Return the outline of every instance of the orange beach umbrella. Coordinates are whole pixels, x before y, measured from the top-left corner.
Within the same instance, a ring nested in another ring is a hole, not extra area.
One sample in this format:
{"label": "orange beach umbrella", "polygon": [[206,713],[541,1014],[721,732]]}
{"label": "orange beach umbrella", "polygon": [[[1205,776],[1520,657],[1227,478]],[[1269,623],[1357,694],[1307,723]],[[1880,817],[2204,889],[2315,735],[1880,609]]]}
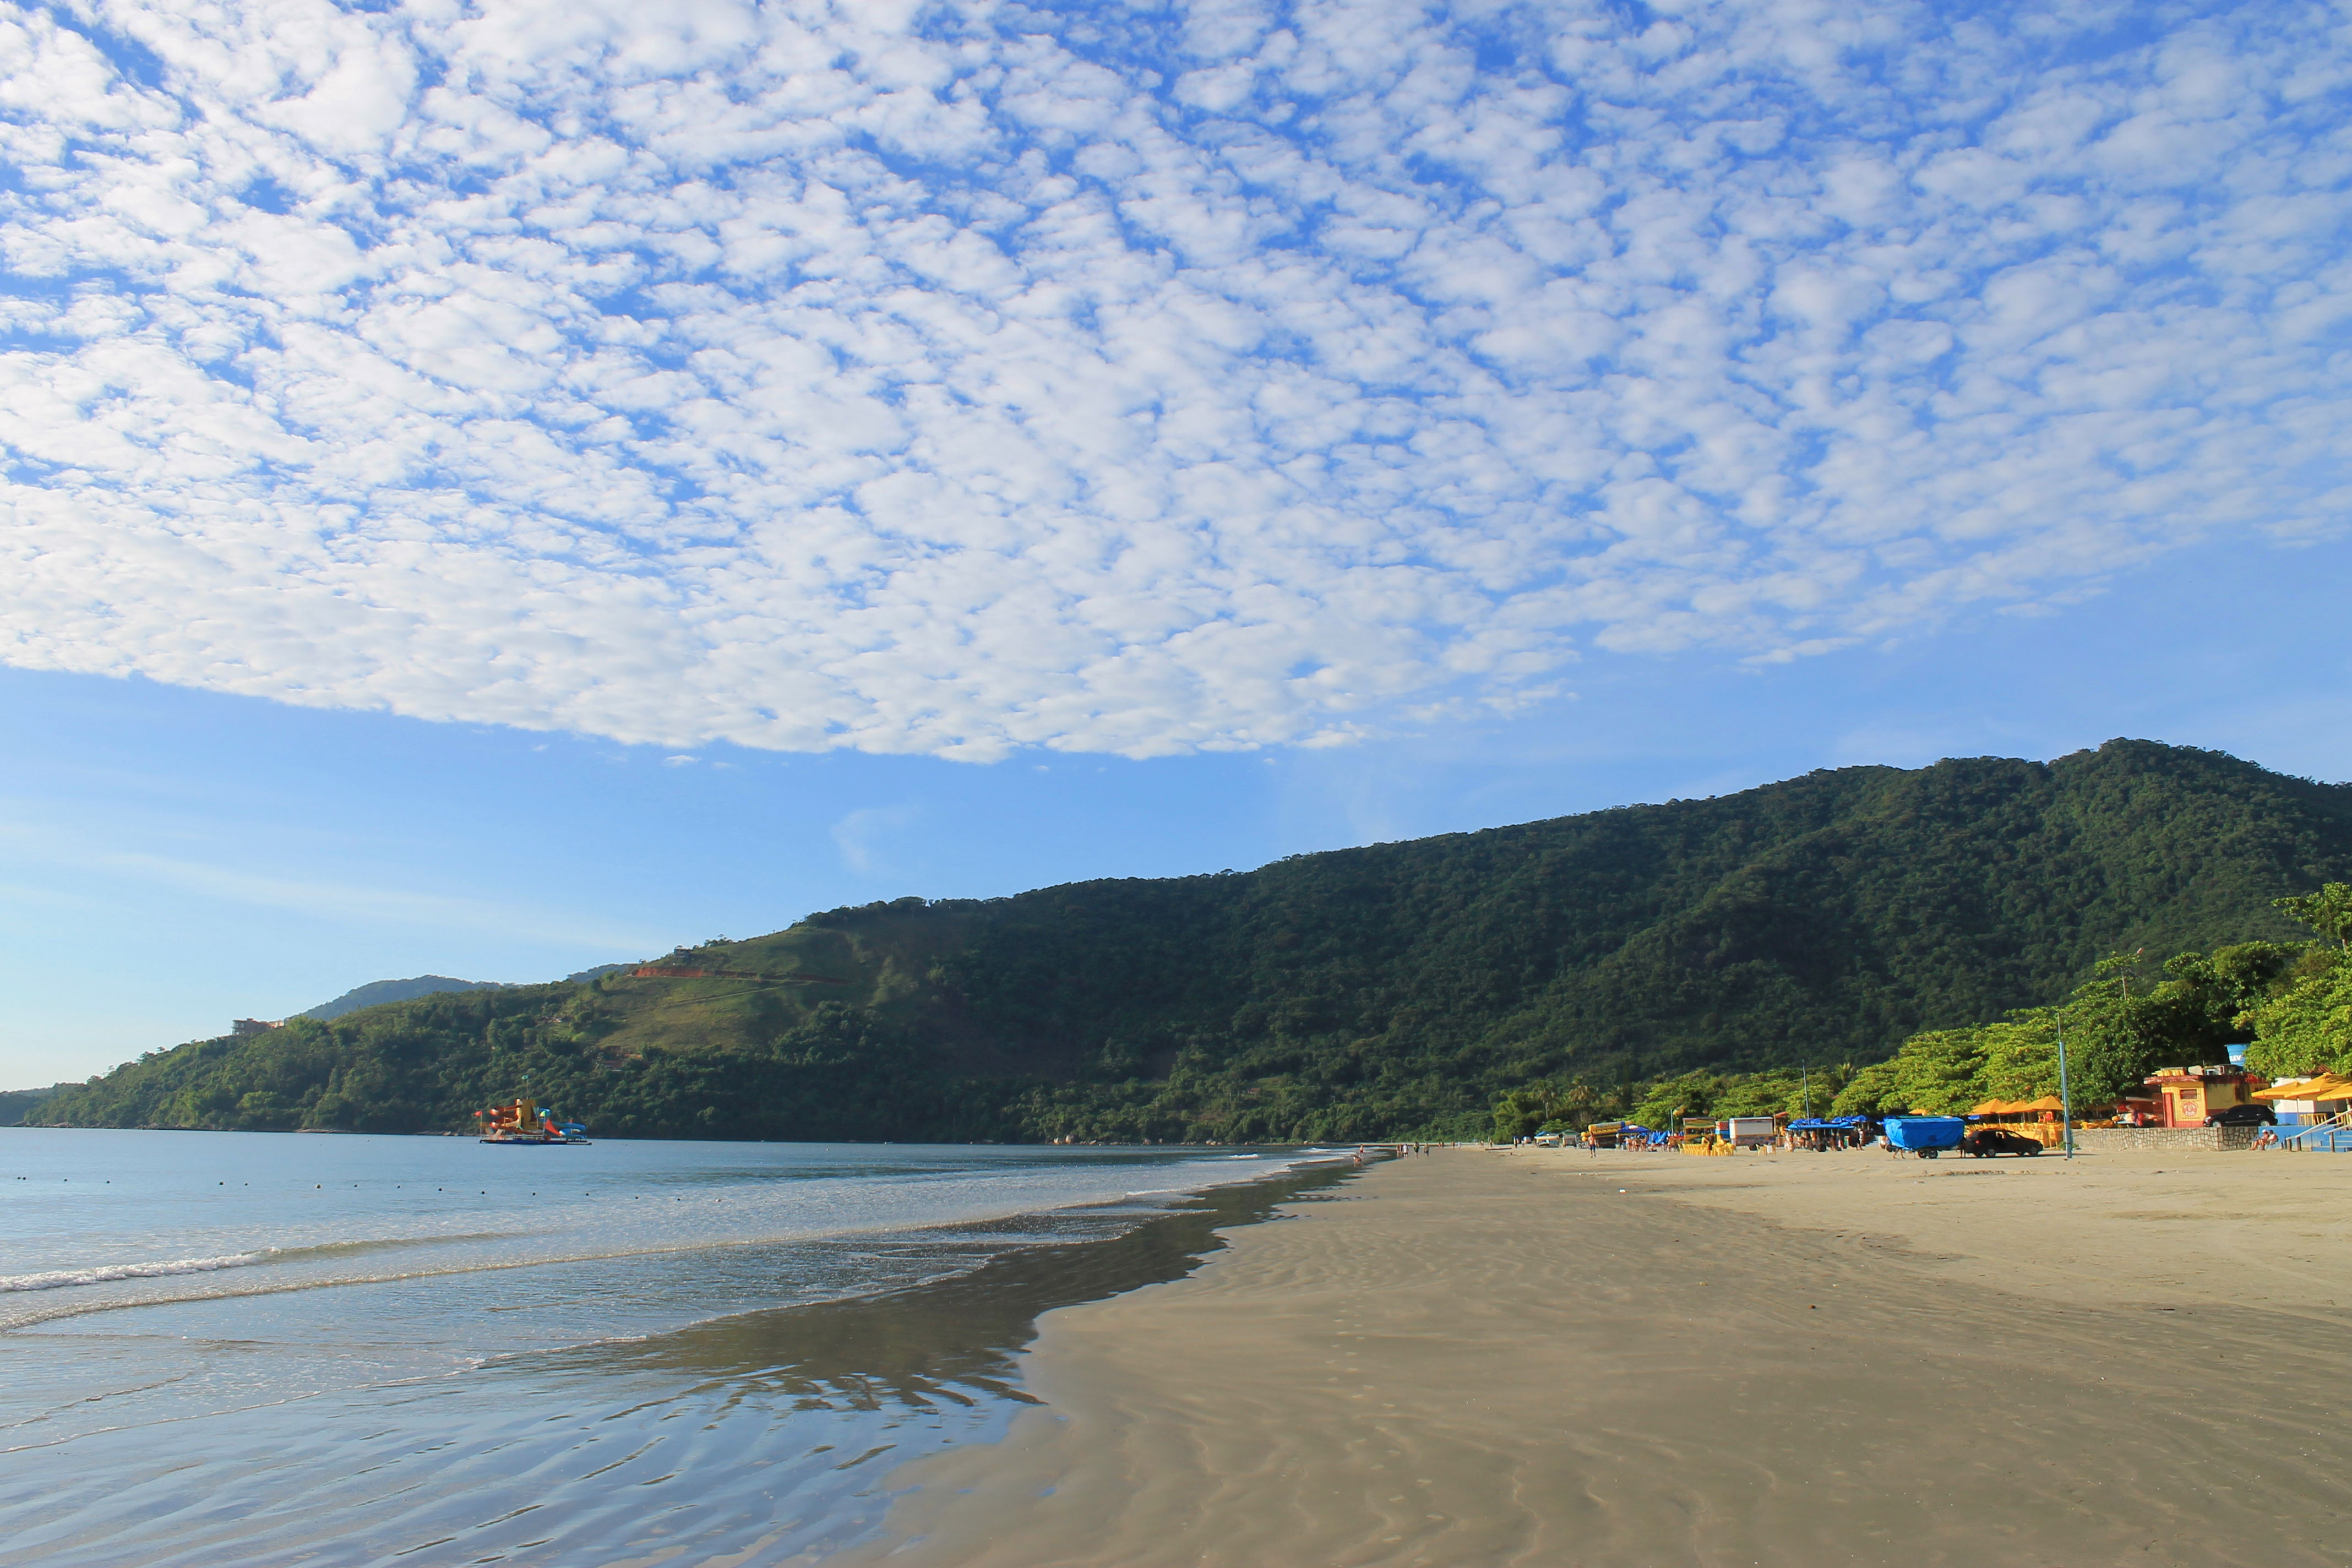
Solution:
{"label": "orange beach umbrella", "polygon": [[2322,1074],[2319,1078],[2294,1084],[2275,1085],[2254,1092],[2252,1098],[2262,1100],[2302,1100],[2319,1101],[2352,1098],[2352,1083],[2337,1078],[2332,1071]]}

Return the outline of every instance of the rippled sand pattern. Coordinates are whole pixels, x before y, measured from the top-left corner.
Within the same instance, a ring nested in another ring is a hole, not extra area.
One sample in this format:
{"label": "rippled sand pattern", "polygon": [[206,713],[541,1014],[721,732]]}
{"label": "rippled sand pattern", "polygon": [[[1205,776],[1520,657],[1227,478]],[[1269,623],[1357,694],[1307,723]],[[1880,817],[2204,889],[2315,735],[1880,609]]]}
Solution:
{"label": "rippled sand pattern", "polygon": [[2148,1223],[2148,1184],[2218,1234],[2232,1214],[2352,1214],[2352,1162],[2211,1163],[2187,1177],[2123,1163],[1895,1163],[1875,1154],[1784,1162],[1454,1152],[1383,1167],[1285,1222],[1235,1234],[1232,1250],[1194,1277],[1045,1318],[1026,1383],[1045,1402],[1003,1444],[960,1447],[902,1468],[887,1539],[838,1560],[960,1566],[1211,1564],[2336,1563],[2352,1557],[2335,1365],[2352,1300],[2352,1268],[2341,1245],[2297,1244],[2315,1261],[2262,1275],[2262,1304],[2239,1300],[2243,1268],[2181,1268],[2199,1227]]}
{"label": "rippled sand pattern", "polygon": [[968,1397],[911,1401],[750,1371],[687,1384],[653,1372],[536,1365],[352,1394],[348,1407],[320,1400],[257,1407],[172,1428],[144,1424],[9,1454],[0,1503],[14,1527],[1,1559],[72,1568],[218,1564],[529,1562],[606,1564],[677,1561],[787,1562],[856,1539],[880,1517],[863,1467],[1001,1429],[1001,1404]]}

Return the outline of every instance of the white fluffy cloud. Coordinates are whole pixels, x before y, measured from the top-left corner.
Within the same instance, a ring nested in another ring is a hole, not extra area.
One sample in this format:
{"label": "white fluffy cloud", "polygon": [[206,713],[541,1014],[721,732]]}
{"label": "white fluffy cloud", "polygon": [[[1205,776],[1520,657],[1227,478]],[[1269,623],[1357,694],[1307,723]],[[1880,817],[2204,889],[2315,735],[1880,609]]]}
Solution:
{"label": "white fluffy cloud", "polygon": [[1917,626],[1966,603],[2032,601],[2220,530],[2288,538],[2330,531],[2345,512],[2352,34],[2326,7],[2059,5],[1941,10],[1889,0],[1433,5],[1234,0],[1182,5],[430,0],[371,11],[309,0],[0,6],[1,659],[323,704],[597,733],[635,742],[997,754],[1018,744],[1129,752],[1326,741],[1435,703],[1526,701],[1584,648],[1786,658]]}

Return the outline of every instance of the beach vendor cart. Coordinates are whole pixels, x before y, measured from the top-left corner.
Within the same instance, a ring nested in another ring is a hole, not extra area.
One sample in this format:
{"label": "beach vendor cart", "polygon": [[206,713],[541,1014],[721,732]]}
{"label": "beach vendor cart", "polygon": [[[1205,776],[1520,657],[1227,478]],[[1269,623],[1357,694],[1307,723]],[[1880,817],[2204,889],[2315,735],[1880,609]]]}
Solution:
{"label": "beach vendor cart", "polygon": [[1682,1120],[1681,1130],[1676,1144],[1682,1153],[1696,1155],[1727,1154],[1732,1152],[1729,1145],[1719,1139],[1717,1121],[1712,1117],[1686,1117]]}
{"label": "beach vendor cart", "polygon": [[1887,1117],[1883,1124],[1890,1154],[1910,1153],[1924,1159],[1937,1158],[1945,1150],[1959,1148],[1967,1131],[1967,1121],[1958,1116],[1915,1116]]}
{"label": "beach vendor cart", "polygon": [[2063,1104],[2059,1097],[2052,1093],[2031,1100],[2011,1101],[1990,1099],[1972,1108],[1968,1114],[1973,1131],[1991,1130],[2006,1134],[2006,1138],[1989,1141],[2000,1152],[2023,1152],[2005,1141],[2009,1138],[2033,1141],[2045,1149],[2063,1147],[2064,1140]]}

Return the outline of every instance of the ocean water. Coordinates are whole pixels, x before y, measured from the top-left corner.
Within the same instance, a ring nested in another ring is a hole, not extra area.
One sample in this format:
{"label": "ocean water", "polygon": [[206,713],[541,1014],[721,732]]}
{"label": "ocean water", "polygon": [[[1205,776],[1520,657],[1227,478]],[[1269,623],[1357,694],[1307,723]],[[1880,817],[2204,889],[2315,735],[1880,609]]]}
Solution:
{"label": "ocean water", "polygon": [[0,1129],[0,1560],[72,1567],[130,1564],[756,1563],[814,1562],[877,1527],[896,1464],[947,1443],[990,1440],[1021,1403],[1017,1354],[1038,1311],[1179,1275],[1215,1245],[1214,1228],[1263,1216],[1279,1198],[1334,1177],[1328,1156],[1304,1152],[656,1142],[509,1148],[459,1139]]}

